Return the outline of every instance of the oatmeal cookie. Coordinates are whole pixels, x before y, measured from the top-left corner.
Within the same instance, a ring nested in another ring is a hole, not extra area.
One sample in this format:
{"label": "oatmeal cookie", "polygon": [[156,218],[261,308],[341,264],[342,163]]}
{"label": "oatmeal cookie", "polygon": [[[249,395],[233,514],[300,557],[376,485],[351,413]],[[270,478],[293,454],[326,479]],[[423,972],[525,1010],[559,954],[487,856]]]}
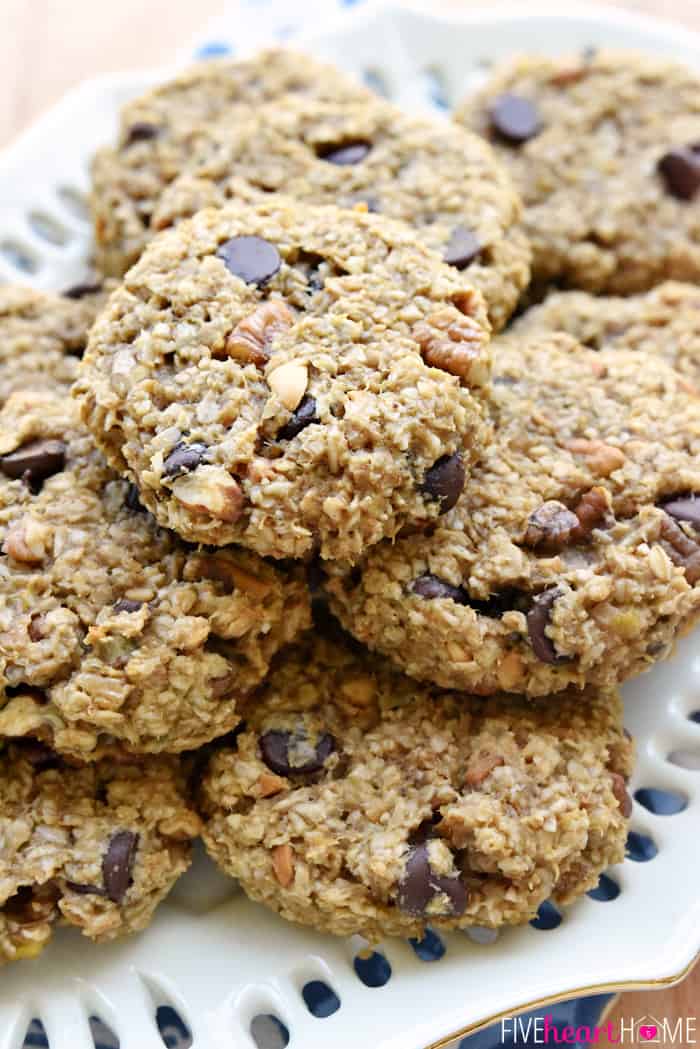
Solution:
{"label": "oatmeal cookie", "polygon": [[218,148],[211,148],[166,189],[155,209],[151,224],[156,231],[207,206],[220,206],[241,196],[240,181],[264,193],[281,191],[302,202],[364,208],[404,221],[422,242],[458,269],[466,269],[471,283],[485,295],[493,328],[502,329],[529,280],[529,246],[521,228],[521,205],[508,175],[484,140],[445,122],[408,115],[383,100],[315,102],[295,97],[281,104],[262,106],[247,119],[220,127]]}
{"label": "oatmeal cookie", "polygon": [[525,228],[533,249],[533,277],[537,285],[552,282],[589,291],[625,294],[645,290],[667,279],[699,281],[700,274],[700,78],[693,71],[666,59],[629,53],[602,52],[556,59],[526,55],[497,70],[480,93],[465,100],[455,115],[458,123],[487,137],[510,172],[525,204]]}
{"label": "oatmeal cookie", "polygon": [[142,763],[105,761],[73,768],[39,743],[5,746],[0,760],[0,962],[35,958],[50,940],[55,924],[74,925],[93,940],[104,941],[143,929],[150,922],[155,908],[190,864],[191,840],[199,833],[199,818],[185,799],[185,781],[176,758],[149,758]]}
{"label": "oatmeal cookie", "polygon": [[280,102],[285,97],[338,101],[371,99],[371,92],[348,75],[304,55],[283,49],[270,49],[246,61],[217,60],[196,64],[178,77],[127,103],[121,113],[117,147],[100,149],[93,160],[91,206],[95,232],[97,264],[102,272],[119,277],[137,260],[146,243],[151,215],[162,191],[200,152],[205,151],[214,131],[223,119],[228,125],[246,117],[266,101]]}
{"label": "oatmeal cookie", "polygon": [[75,378],[78,362],[85,349],[88,332],[106,298],[106,291],[99,283],[73,287],[62,295],[37,290],[17,285],[0,285],[0,405],[14,392],[20,390],[68,390]]}
{"label": "oatmeal cookie", "polygon": [[213,756],[201,787],[205,844],[212,858],[253,897],[288,919],[339,935],[361,934],[375,942],[387,935],[422,936],[428,923],[436,929],[515,924],[531,919],[546,898],[565,905],[596,885],[604,868],[623,859],[630,800],[624,785],[632,764],[632,744],[623,732],[619,694],[588,689],[585,703],[575,691],[562,694],[558,703],[503,696],[485,700],[462,694],[442,693],[403,676],[346,643],[319,638],[307,640],[285,655],[245,712],[245,730]]}
{"label": "oatmeal cookie", "polygon": [[594,296],[585,292],[552,292],[541,305],[532,307],[520,316],[509,331],[515,336],[540,331],[564,331],[583,344],[597,350],[612,348],[636,350],[653,357],[659,356],[683,375],[694,388],[700,391],[700,288],[695,285],[669,281],[647,292],[626,297],[614,296]]}
{"label": "oatmeal cookie", "polygon": [[327,583],[335,611],[357,638],[385,654],[414,677],[484,694],[501,690],[543,695],[574,685],[611,686],[669,655],[678,633],[692,622],[700,609],[700,399],[688,392],[687,381],[660,359],[646,369],[635,351],[582,348],[567,335],[543,332],[519,339],[502,336],[494,345],[494,376],[491,403],[494,435],[459,502],[428,535],[413,535],[374,548],[354,571],[328,566],[335,574]]}
{"label": "oatmeal cookie", "polygon": [[154,240],[95,324],[76,386],[85,418],[112,464],[137,484],[143,502],[161,522],[189,540],[213,544],[237,542],[270,557],[300,557],[318,549],[323,557],[358,557],[367,545],[394,534],[407,522],[428,522],[453,505],[484,436],[483,393],[489,374],[488,323],[482,298],[467,277],[418,244],[410,230],[383,217],[330,207],[308,208],[274,197],[259,205],[243,202],[204,211]]}
{"label": "oatmeal cookie", "polygon": [[138,501],[134,488],[109,470],[88,432],[79,424],[75,402],[51,394],[16,394],[10,398],[0,413],[0,587],[0,737],[37,737],[63,753],[90,759],[117,743],[131,752],[178,751],[197,746],[233,728],[239,720],[238,701],[264,678],[272,655],[309,622],[306,583],[242,550],[193,550],[159,527]]}

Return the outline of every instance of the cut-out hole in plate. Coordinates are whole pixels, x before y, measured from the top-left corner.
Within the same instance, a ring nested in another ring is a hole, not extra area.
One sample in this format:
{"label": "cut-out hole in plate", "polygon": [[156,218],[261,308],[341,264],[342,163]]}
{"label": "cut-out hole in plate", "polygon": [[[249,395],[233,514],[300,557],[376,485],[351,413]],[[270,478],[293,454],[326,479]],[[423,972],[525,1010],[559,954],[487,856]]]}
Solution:
{"label": "cut-out hole in plate", "polygon": [[370,988],[381,988],[390,980],[392,973],[391,965],[386,957],[377,952],[368,953],[363,952],[355,957],[353,963],[356,974],[364,985]]}
{"label": "cut-out hole in plate", "polygon": [[34,233],[42,239],[56,246],[63,246],[70,239],[70,235],[63,225],[46,212],[40,211],[31,211],[27,217],[28,224]]}
{"label": "cut-out hole in plate", "polygon": [[325,1018],[338,1011],[341,1004],[339,997],[331,987],[322,980],[313,980],[306,983],[302,989],[302,996],[310,1013],[317,1018]]}
{"label": "cut-out hole in plate", "polygon": [[445,955],[446,951],[445,945],[438,935],[433,930],[428,929],[421,940],[410,938],[409,942],[416,955],[421,961],[430,962],[438,961]]}
{"label": "cut-out hole in plate", "polygon": [[621,891],[619,885],[608,875],[602,873],[598,885],[586,894],[592,899],[601,902],[608,902],[614,900],[619,896]]}
{"label": "cut-out hole in plate", "polygon": [[156,1023],[162,1040],[167,1049],[188,1049],[193,1043],[192,1035],[188,1025],[176,1009],[170,1005],[159,1005],[156,1011]]}
{"label": "cut-out hole in plate", "polygon": [[216,41],[212,41],[200,46],[196,53],[196,58],[201,60],[221,57],[232,54],[232,49],[230,45],[224,42]]}
{"label": "cut-out hole in plate", "polygon": [[49,1043],[44,1026],[40,1019],[34,1017],[31,1021],[27,1029],[22,1045],[22,1049],[49,1049]]}
{"label": "cut-out hole in plate", "polygon": [[691,712],[688,716],[690,721],[697,724],[700,724],[700,708],[699,710],[695,710]]}
{"label": "cut-out hole in plate", "polygon": [[686,797],[678,793],[654,788],[640,788],[634,794],[635,800],[649,811],[656,815],[672,815],[682,812],[687,808],[688,802]]}
{"label": "cut-out hole in plate", "polygon": [[91,1015],[88,1020],[91,1034],[95,1049],[121,1049],[121,1044],[119,1038],[115,1033],[99,1016]]}
{"label": "cut-out hole in plate", "polygon": [[362,78],[366,86],[377,95],[384,98],[389,98],[391,93],[387,82],[384,76],[379,70],[372,68],[367,68],[362,71]]}
{"label": "cut-out hole in plate", "polygon": [[421,75],[426,96],[432,105],[438,109],[444,111],[450,109],[450,102],[448,90],[445,78],[441,71],[437,68],[433,67],[429,67],[422,71]]}
{"label": "cut-out hole in plate", "polygon": [[0,241],[0,256],[14,268],[25,274],[33,274],[37,272],[40,265],[39,261],[33,252],[27,247],[19,241],[11,239]]}
{"label": "cut-out hole in plate", "polygon": [[76,218],[84,222],[89,222],[89,207],[85,195],[81,192],[73,187],[69,186],[61,186],[57,191],[57,196],[65,208]]}
{"label": "cut-out hole in plate", "polygon": [[562,922],[562,916],[555,906],[547,900],[538,908],[538,916],[529,923],[534,928],[543,931],[549,931],[557,928]]}
{"label": "cut-out hole in plate", "polygon": [[678,749],[669,753],[667,760],[672,764],[691,771],[700,771],[700,750],[694,750]]}
{"label": "cut-out hole in plate", "polygon": [[250,1034],[258,1049],[285,1049],[290,1039],[289,1030],[279,1018],[271,1014],[259,1014],[252,1019],[250,1026]]}
{"label": "cut-out hole in plate", "polygon": [[658,853],[658,848],[652,838],[648,836],[631,830],[628,835],[626,851],[627,857],[635,862],[647,862],[655,858]]}

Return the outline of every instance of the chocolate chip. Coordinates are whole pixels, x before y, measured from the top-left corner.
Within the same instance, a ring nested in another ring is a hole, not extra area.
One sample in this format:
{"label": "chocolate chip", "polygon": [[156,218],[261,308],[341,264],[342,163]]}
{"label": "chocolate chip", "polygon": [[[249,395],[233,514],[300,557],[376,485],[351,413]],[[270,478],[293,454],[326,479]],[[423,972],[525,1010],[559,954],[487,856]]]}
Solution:
{"label": "chocolate chip", "polygon": [[448,599],[462,605],[469,605],[469,594],[461,587],[457,587],[429,573],[416,579],[411,586],[411,592],[425,599]]}
{"label": "chocolate chip", "polygon": [[462,458],[459,453],[442,456],[426,473],[420,490],[428,499],[440,501],[440,514],[444,514],[454,507],[462,491],[465,481],[465,470]]}
{"label": "chocolate chip", "polygon": [[629,818],[632,812],[633,806],[632,800],[626,788],[626,782],[623,776],[619,773],[611,772],[612,782],[612,790],[615,797],[618,802],[620,809],[624,818]]}
{"label": "chocolate chip", "polygon": [[460,270],[465,269],[477,258],[482,248],[480,241],[476,234],[463,226],[457,226],[453,232],[447,245],[444,255],[444,261]]}
{"label": "chocolate chip", "polygon": [[449,902],[449,908],[446,913],[451,916],[459,916],[464,912],[467,902],[467,894],[465,886],[458,877],[437,876],[430,866],[428,848],[427,844],[419,844],[410,853],[406,863],[403,877],[399,885],[398,904],[401,910],[407,914],[424,917],[429,913],[430,905],[436,896],[445,895]]}
{"label": "chocolate chip", "polygon": [[125,146],[129,146],[137,142],[146,141],[154,139],[159,135],[160,129],[157,125],[144,121],[137,121],[128,129],[125,139]]}
{"label": "chocolate chip", "polygon": [[97,293],[102,289],[102,282],[98,281],[94,282],[89,282],[85,281],[71,286],[63,291],[63,296],[73,300],[79,300],[89,295]]}
{"label": "chocolate chip", "polygon": [[162,475],[166,479],[173,479],[193,470],[205,460],[208,449],[203,443],[194,442],[190,444],[180,443],[174,447],[164,461]]}
{"label": "chocolate chip", "polygon": [[15,451],[0,458],[0,469],[7,478],[22,479],[32,487],[38,486],[47,478],[63,470],[65,463],[66,446],[62,441],[55,439],[38,439],[26,443]]}
{"label": "chocolate chip", "polygon": [[261,286],[268,282],[281,268],[281,257],[276,247],[262,237],[241,235],[228,240],[219,247],[217,255],[224,263],[230,272],[247,283]]}
{"label": "chocolate chip", "polygon": [[334,737],[327,732],[320,735],[315,745],[311,743],[305,731],[302,729],[294,733],[284,730],[269,730],[260,737],[260,747],[263,760],[272,771],[283,776],[314,773],[320,771],[335,747]]}
{"label": "chocolate chip", "polygon": [[538,110],[534,103],[524,97],[512,94],[504,94],[495,99],[491,107],[489,115],[491,126],[502,139],[511,144],[518,145],[536,136],[542,128],[542,123]]}
{"label": "chocolate chip", "polygon": [[138,488],[133,483],[129,483],[126,490],[124,498],[124,503],[127,508],[135,512],[146,513],[145,509],[140,500]]}
{"label": "chocolate chip", "polygon": [[561,658],[557,654],[554,644],[547,636],[545,631],[550,621],[552,607],[561,593],[558,587],[552,587],[536,597],[532,606],[526,617],[529,637],[535,654],[543,663],[552,664],[559,662]]}
{"label": "chocolate chip", "polygon": [[481,600],[469,596],[468,605],[479,614],[492,618],[501,618],[506,612],[514,610],[519,611],[525,611],[529,606],[529,597],[522,591],[510,587],[495,592],[486,599]]}
{"label": "chocolate chip", "polygon": [[676,521],[683,522],[691,524],[694,528],[700,531],[700,497],[692,494],[685,496],[676,496],[660,504],[661,508]]}
{"label": "chocolate chip", "polygon": [[137,612],[142,606],[142,602],[128,599],[119,599],[113,606],[113,612],[118,613],[126,612],[129,613]]}
{"label": "chocolate chip", "polygon": [[316,404],[315,399],[309,396],[304,396],[289,420],[278,432],[276,438],[278,440],[291,440],[308,426],[319,421],[316,415]]}
{"label": "chocolate chip", "polygon": [[112,836],[102,863],[103,880],[106,894],[111,901],[117,904],[122,902],[132,881],[132,870],[139,839],[139,835],[131,831],[120,831]]}
{"label": "chocolate chip", "polygon": [[700,143],[670,150],[662,156],[657,165],[658,171],[664,181],[667,191],[674,197],[684,200],[692,200],[700,187]]}
{"label": "chocolate chip", "polygon": [[362,161],[370,151],[372,145],[363,139],[352,142],[347,142],[339,145],[322,146],[317,151],[318,156],[327,162],[342,166],[353,165]]}

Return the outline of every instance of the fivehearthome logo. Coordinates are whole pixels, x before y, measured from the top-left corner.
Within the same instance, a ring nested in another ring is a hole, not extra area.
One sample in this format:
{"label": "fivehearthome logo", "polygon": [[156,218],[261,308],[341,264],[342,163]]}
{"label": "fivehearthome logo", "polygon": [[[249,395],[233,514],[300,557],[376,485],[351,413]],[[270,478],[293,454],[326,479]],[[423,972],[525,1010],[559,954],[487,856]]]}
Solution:
{"label": "fivehearthome logo", "polygon": [[624,1018],[606,1023],[601,1026],[562,1026],[555,1024],[551,1015],[535,1017],[506,1017],[501,1020],[501,1041],[503,1045],[544,1046],[572,1046],[605,1044],[626,1046],[630,1048],[652,1046],[676,1047],[683,1049],[700,1043],[696,1017],[662,1018],[646,1015],[640,1018]]}

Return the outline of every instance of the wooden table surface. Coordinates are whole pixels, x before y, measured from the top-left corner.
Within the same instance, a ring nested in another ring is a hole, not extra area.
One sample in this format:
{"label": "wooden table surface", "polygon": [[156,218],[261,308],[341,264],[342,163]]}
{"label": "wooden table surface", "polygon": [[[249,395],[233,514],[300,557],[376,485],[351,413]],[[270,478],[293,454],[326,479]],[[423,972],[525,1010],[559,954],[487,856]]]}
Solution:
{"label": "wooden table surface", "polygon": [[[124,0],[109,4],[93,0],[0,0],[0,134],[0,146],[5,144],[70,87],[84,79],[103,72],[154,66],[171,58],[206,19],[220,12],[225,5],[221,0]],[[673,1018],[700,1014],[700,967],[677,988],[624,994],[611,1017],[640,1018],[645,1014]],[[625,0],[618,6],[659,14],[700,30],[700,0]],[[466,6],[470,0],[443,0],[447,4]]]}

